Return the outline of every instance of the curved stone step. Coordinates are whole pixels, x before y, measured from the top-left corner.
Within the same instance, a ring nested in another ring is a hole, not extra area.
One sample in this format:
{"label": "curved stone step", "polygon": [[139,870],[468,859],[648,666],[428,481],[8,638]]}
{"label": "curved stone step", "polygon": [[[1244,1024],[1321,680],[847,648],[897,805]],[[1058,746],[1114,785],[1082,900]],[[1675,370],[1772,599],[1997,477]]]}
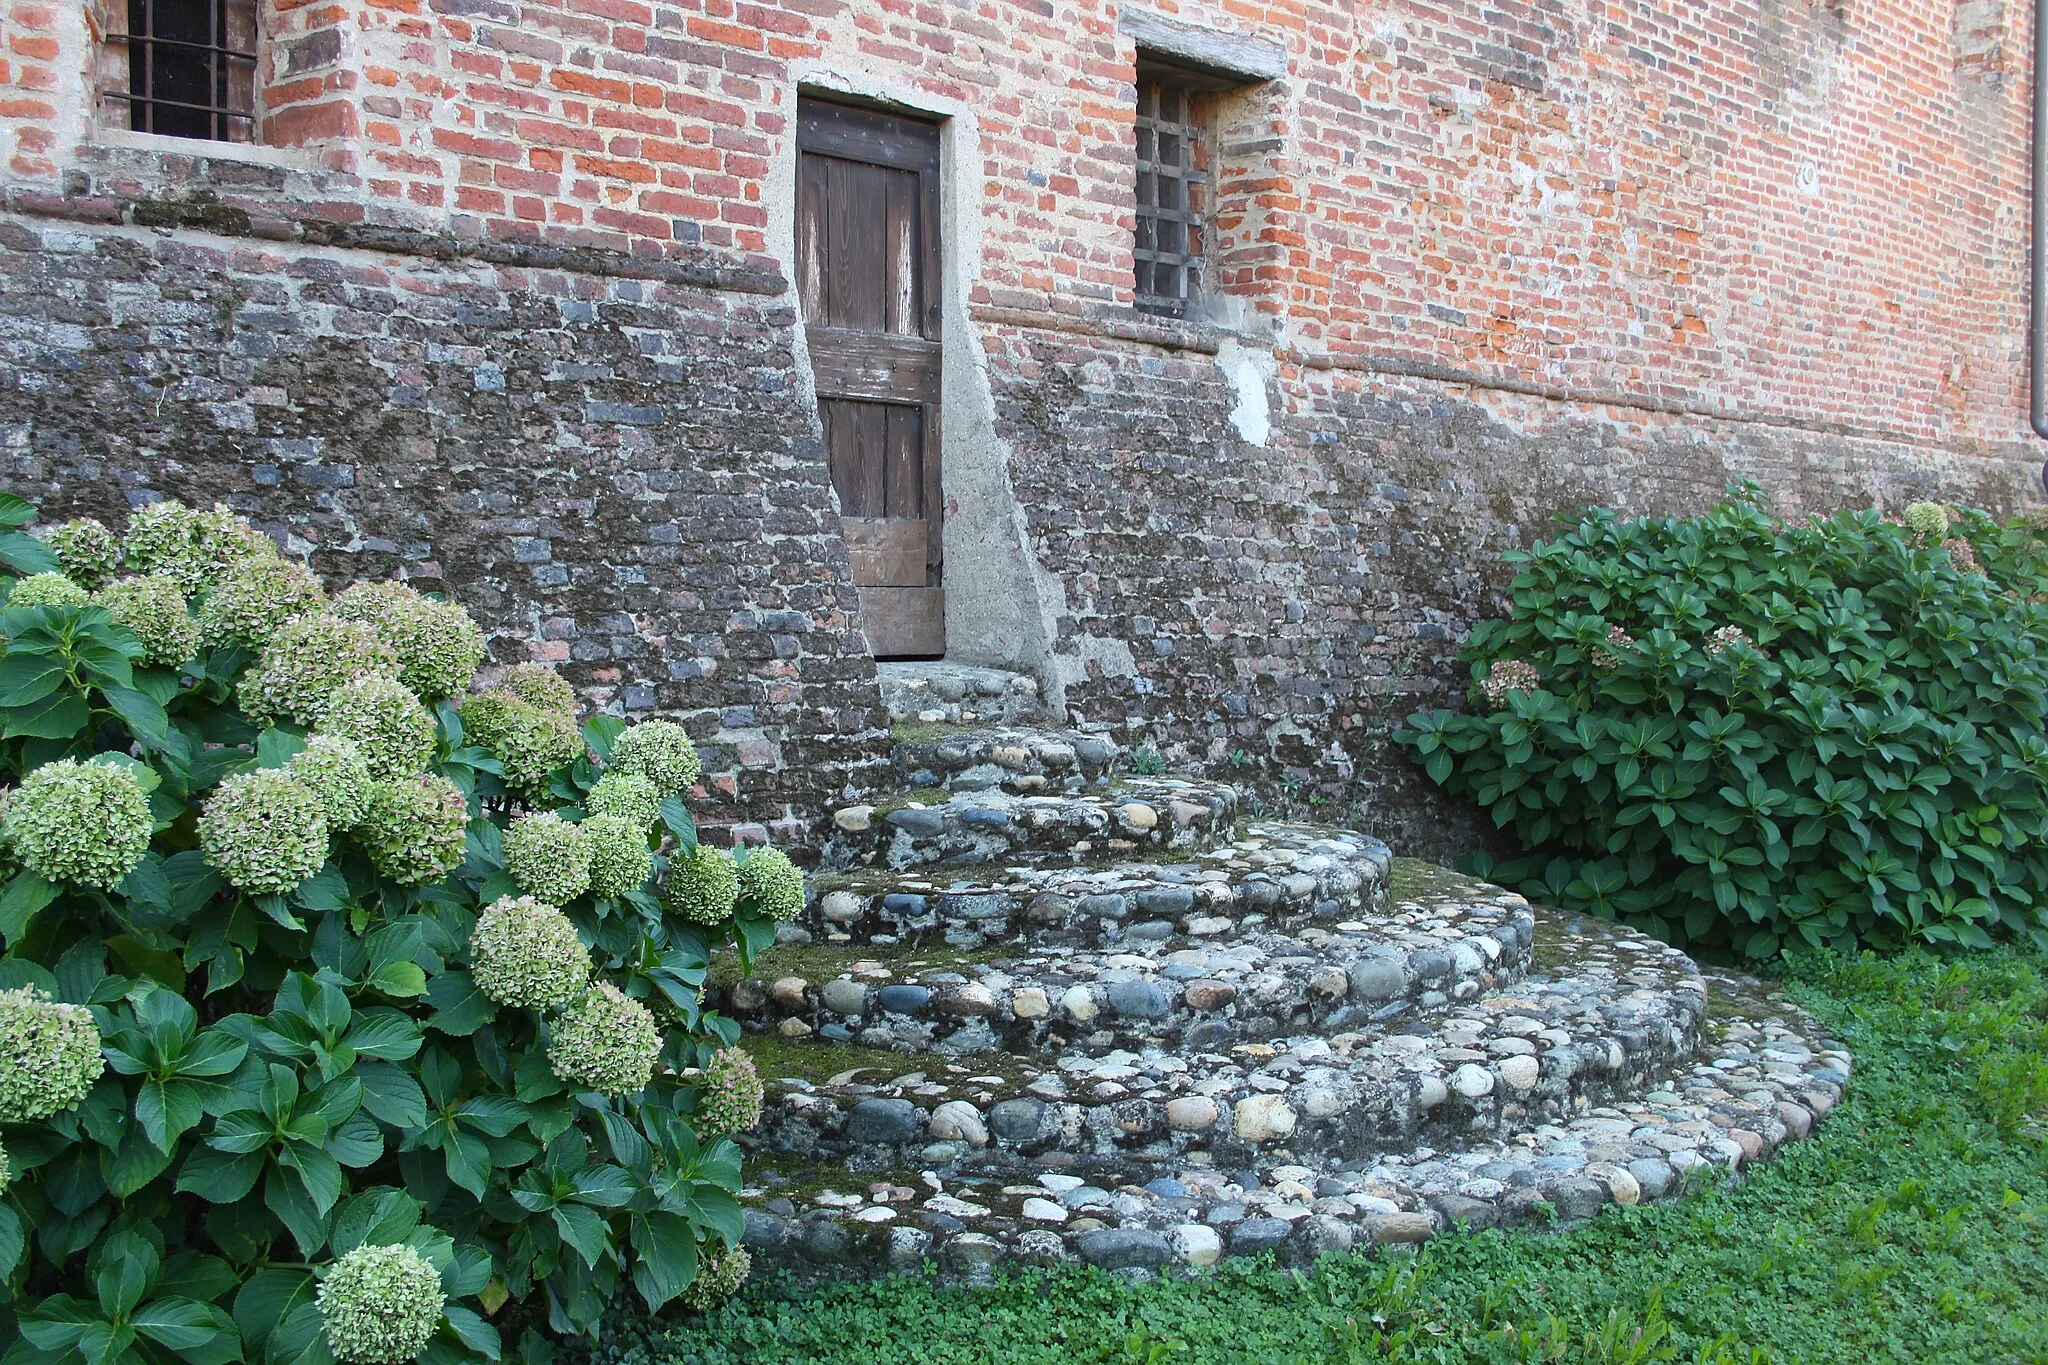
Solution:
{"label": "curved stone step", "polygon": [[1368,919],[1338,921],[1285,933],[1191,914],[1163,938],[1133,937],[1108,949],[1059,946],[1014,950],[992,959],[870,944],[844,950],[843,967],[817,982],[777,972],[771,959],[758,978],[724,987],[713,1000],[750,1031],[773,1031],[780,1037],[961,1057],[993,1052],[1043,1060],[1062,1053],[1101,1053],[1115,1048],[1219,1054],[1238,1044],[1304,1033],[1334,1033],[1478,998],[1521,977],[1534,945],[1531,912],[1521,896],[1447,874],[1439,885]]}
{"label": "curved stone step", "polygon": [[826,942],[920,943],[941,941],[962,949],[995,942],[1022,947],[1058,944],[1102,945],[1183,935],[1199,938],[1229,937],[1249,925],[1276,929],[1383,913],[1391,855],[1383,843],[1362,834],[1317,826],[1253,820],[1230,842],[1194,852],[1181,861],[1121,861],[1102,866],[971,866],[906,873],[874,868],[819,874],[808,879],[808,932]]}
{"label": "curved stone step", "polygon": [[744,1142],[761,1152],[873,1171],[959,1163],[966,1168],[1057,1154],[1062,1164],[1096,1164],[1115,1171],[1167,1161],[1241,1167],[1270,1154],[1323,1166],[1410,1152],[1420,1147],[1501,1139],[1642,1092],[1650,1075],[1691,1056],[1706,1012],[1704,984],[1685,955],[1640,933],[1548,911],[1544,965],[1503,991],[1445,1004],[1440,1013],[1375,1021],[1360,1003],[1326,1014],[1322,1031],[1203,1052],[1148,1043],[1104,1054],[1069,1047],[1040,1067],[1014,1055],[963,1058],[971,1074],[953,1076],[938,1058],[921,1073],[878,1079],[776,1080],[761,1127]]}
{"label": "curved stone step", "polygon": [[745,1240],[759,1263],[833,1276],[915,1270],[930,1259],[950,1277],[976,1280],[1003,1264],[1050,1265],[1076,1261],[1137,1274],[1208,1266],[1224,1256],[1272,1252],[1293,1265],[1363,1246],[1416,1243],[1459,1226],[1580,1220],[1606,1206],[1666,1197],[1695,1179],[1728,1179],[1807,1133],[1840,1099],[1850,1074],[1850,1056],[1798,1010],[1750,982],[1709,975],[1718,1008],[1705,1028],[1699,1059],[1628,1101],[1585,1109],[1561,1121],[1537,1123],[1509,1138],[1331,1165],[1264,1150],[1243,1167],[1186,1157],[1112,1171],[1099,1165],[1018,1162],[969,1172],[888,1171],[875,1178],[785,1164],[750,1165]]}
{"label": "curved stone step", "polygon": [[912,788],[963,792],[994,790],[1033,795],[1082,790],[1105,782],[1123,770],[1123,748],[1107,737],[1079,731],[1001,725],[975,728],[908,727],[901,730],[892,752],[893,762]]}
{"label": "curved stone step", "polygon": [[939,661],[888,661],[877,664],[877,680],[883,701],[894,722],[970,724],[1011,723],[1034,720],[1044,714],[1037,680],[1022,674],[994,668]]}
{"label": "curved stone step", "polygon": [[930,793],[939,799],[843,809],[835,814],[835,830],[820,854],[826,867],[884,866],[894,869],[946,864],[973,864],[1027,858],[1039,865],[1071,865],[1091,859],[1195,852],[1216,847],[1233,837],[1239,798],[1228,784],[1169,778],[1130,778],[1083,791],[1049,795],[1021,795],[999,790]]}

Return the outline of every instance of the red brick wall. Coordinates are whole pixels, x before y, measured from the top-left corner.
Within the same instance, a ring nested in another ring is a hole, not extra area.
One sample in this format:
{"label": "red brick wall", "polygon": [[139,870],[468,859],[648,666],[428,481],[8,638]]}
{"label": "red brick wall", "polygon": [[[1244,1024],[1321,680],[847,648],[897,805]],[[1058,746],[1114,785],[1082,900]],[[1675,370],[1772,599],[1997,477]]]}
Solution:
{"label": "red brick wall", "polygon": [[[1935,440],[2004,441],[2020,435],[2025,92],[2008,55],[2025,51],[2024,5],[1949,0],[1461,0],[1253,5],[1180,6],[1180,17],[1281,40],[1290,52],[1289,78],[1223,101],[1215,283],[1277,329],[1283,353],[1339,359],[1388,355],[1568,389],[1892,429]],[[353,201],[367,221],[662,252],[699,244],[788,271],[769,228],[774,204],[788,195],[787,140],[796,80],[828,70],[975,121],[974,159],[955,168],[984,182],[974,298],[991,305],[1071,311],[1129,300],[1131,48],[1109,4],[685,0],[268,0],[263,139],[345,174],[335,199]],[[53,182],[91,140],[90,34],[76,5],[10,0],[0,72],[0,162],[17,181]]]}

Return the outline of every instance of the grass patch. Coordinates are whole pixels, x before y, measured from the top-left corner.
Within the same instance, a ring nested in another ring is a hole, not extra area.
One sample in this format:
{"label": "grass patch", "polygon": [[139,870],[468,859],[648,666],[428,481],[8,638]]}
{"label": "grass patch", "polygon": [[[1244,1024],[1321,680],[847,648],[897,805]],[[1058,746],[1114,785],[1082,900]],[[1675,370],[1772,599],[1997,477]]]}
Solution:
{"label": "grass patch", "polygon": [[1860,1063],[1851,1095],[1818,1132],[1742,1183],[1649,1208],[1613,1211],[1577,1230],[1445,1236],[1412,1256],[1346,1258],[1307,1276],[1258,1265],[1137,1286],[1085,1269],[1008,1281],[984,1290],[945,1289],[914,1278],[802,1288],[768,1279],[706,1318],[680,1313],[616,1337],[605,1358],[670,1365],[1002,1362],[1432,1362],[1711,1362],[1716,1364],[2048,1361],[2048,1160],[2040,1124],[2048,1109],[2048,958],[2000,950],[1949,963],[1925,955],[1804,962],[1787,989],[1849,1043]]}

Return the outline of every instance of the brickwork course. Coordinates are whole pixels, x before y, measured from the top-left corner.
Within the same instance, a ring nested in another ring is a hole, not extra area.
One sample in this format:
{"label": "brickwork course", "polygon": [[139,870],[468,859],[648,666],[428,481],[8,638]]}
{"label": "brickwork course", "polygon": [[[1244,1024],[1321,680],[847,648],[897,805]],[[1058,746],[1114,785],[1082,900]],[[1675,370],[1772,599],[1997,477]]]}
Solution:
{"label": "brickwork course", "polygon": [[[1756,479],[1787,514],[1942,497],[2008,511],[2030,497],[2038,456],[2024,418],[2027,22],[2017,0],[1380,0],[1353,4],[841,0],[262,0],[255,147],[135,135],[104,99],[112,0],[0,0],[0,450],[9,483],[55,514],[119,512],[162,495],[235,506],[331,576],[399,575],[457,598],[501,634],[494,665],[527,633],[598,704],[680,716],[714,754],[711,794],[725,818],[806,824],[871,781],[888,729],[827,471],[795,287],[795,121],[798,92],[847,95],[943,119],[948,563],[963,566],[959,604],[1004,603],[1003,619],[964,623],[953,653],[1038,677],[1056,711],[1358,821],[1409,852],[1473,837],[1386,745],[1392,722],[1463,688],[1452,653],[1469,621],[1500,609],[1501,557],[1570,506],[1697,510],[1736,478]],[[1146,20],[1281,58],[1285,69],[1210,97],[1208,278],[1199,317],[1164,320],[1133,309],[1135,30]]]}

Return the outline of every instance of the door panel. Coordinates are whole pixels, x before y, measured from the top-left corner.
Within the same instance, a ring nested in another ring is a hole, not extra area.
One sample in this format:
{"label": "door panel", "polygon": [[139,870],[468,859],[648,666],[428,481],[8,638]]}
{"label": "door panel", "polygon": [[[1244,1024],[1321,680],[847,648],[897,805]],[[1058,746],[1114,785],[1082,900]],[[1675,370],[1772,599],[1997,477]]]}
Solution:
{"label": "door panel", "polygon": [[938,331],[937,126],[874,111],[804,99],[799,103],[798,284],[833,485],[838,493],[870,643],[879,658],[944,653],[939,399],[942,350]]}

